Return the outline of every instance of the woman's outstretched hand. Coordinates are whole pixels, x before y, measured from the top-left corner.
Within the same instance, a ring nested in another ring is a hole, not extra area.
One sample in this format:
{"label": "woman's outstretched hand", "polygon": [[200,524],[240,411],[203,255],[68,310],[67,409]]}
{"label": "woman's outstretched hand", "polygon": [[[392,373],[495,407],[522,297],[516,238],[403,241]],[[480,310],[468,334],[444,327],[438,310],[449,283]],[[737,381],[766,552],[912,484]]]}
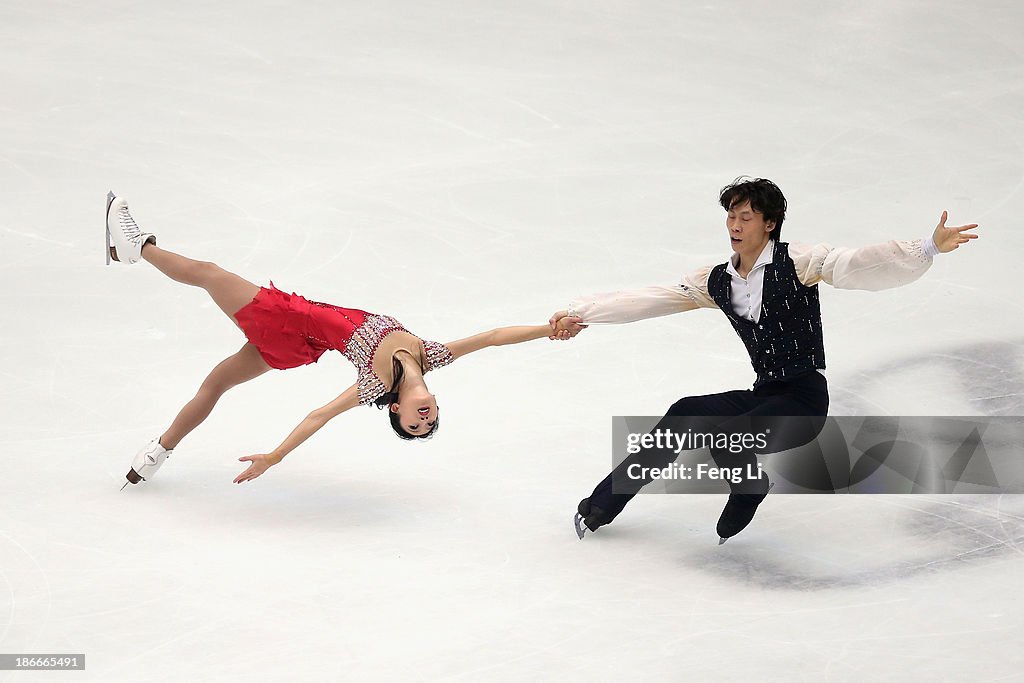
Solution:
{"label": "woman's outstretched hand", "polygon": [[964,232],[978,227],[978,224],[973,224],[956,227],[946,227],[945,223],[947,219],[947,212],[943,211],[939,222],[933,234],[933,239],[938,249],[941,253],[947,253],[959,247],[960,245],[978,237],[978,235]]}
{"label": "woman's outstretched hand", "polygon": [[270,467],[279,463],[281,458],[271,454],[256,454],[254,455],[240,457],[239,461],[243,462],[247,461],[251,463],[248,468],[234,479],[234,483],[240,483],[257,478]]}
{"label": "woman's outstretched hand", "polygon": [[549,321],[553,333],[548,338],[554,340],[565,340],[573,338],[588,326],[581,324],[581,318],[577,316],[569,316],[567,310],[561,310],[553,314]]}

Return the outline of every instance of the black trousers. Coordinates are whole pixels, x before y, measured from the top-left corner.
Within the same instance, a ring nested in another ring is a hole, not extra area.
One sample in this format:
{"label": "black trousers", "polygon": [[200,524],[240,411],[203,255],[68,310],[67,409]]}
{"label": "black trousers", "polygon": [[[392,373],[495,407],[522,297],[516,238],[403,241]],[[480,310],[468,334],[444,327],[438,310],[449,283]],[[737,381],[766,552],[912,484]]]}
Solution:
{"label": "black trousers", "polygon": [[[829,401],[826,378],[819,373],[811,371],[785,381],[768,382],[753,390],[739,390],[709,395],[685,397],[673,404],[655,429],[682,433],[689,429],[696,432],[710,430],[723,434],[735,434],[769,431],[765,449],[745,448],[736,452],[725,449],[711,448],[712,456],[719,467],[740,468],[746,473],[749,465],[756,469],[756,455],[780,452],[809,443],[819,434],[824,425]],[[663,468],[673,462],[679,455],[672,447],[642,449],[629,456],[597,485],[589,499],[590,506],[600,508],[603,525],[614,519],[641,488],[653,479],[649,476],[637,476],[638,471]],[[729,483],[732,494],[759,494],[767,493],[768,483],[766,477]],[[780,416],[804,417],[800,419],[784,420]]]}

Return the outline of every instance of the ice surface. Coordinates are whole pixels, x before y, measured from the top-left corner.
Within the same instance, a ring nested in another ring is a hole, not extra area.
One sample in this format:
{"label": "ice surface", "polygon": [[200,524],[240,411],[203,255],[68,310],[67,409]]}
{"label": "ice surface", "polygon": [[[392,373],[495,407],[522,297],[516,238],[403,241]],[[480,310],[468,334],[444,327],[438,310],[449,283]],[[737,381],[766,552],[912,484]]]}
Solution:
{"label": "ice surface", "polygon": [[108,187],[128,197],[137,220],[166,247],[313,299],[393,314],[422,337],[447,341],[499,325],[542,322],[577,293],[665,283],[729,253],[716,191],[740,173],[773,178],[791,202],[783,239],[851,246],[928,235],[945,208],[953,225],[978,221],[984,238],[948,256],[912,287],[880,293],[822,290],[833,414],[1016,415],[1024,413],[1021,297],[1024,70],[1019,34],[1024,8],[1011,2],[724,3],[626,2],[276,2],[80,3],[8,0],[0,8],[0,281],[7,296],[0,332],[0,653],[86,653],[84,673],[0,674],[0,681],[601,680],[1020,680],[1024,660],[1024,502],[1018,497],[773,497],[747,531],[720,548],[713,527],[724,500],[713,496],[641,496],[615,524],[578,543],[570,523],[575,505],[609,469],[611,414],[658,414],[679,396],[746,387],[753,378],[742,347],[720,315],[710,311],[592,330],[570,343],[539,342],[483,352],[429,377],[444,414],[442,431],[429,444],[403,444],[369,408],[340,417],[261,479],[236,487],[237,457],[272,449],[307,412],[341,393],[355,374],[340,355],[233,389],[152,482],[118,493],[133,453],[163,430],[213,366],[245,341],[203,291],[172,282],[149,265],[103,265],[101,212]]}

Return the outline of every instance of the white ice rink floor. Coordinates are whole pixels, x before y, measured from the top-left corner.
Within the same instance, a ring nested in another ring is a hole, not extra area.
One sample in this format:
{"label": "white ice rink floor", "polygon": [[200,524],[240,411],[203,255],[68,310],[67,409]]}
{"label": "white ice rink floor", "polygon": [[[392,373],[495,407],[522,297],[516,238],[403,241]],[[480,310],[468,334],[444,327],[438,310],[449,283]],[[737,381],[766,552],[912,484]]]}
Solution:
{"label": "white ice rink floor", "polygon": [[833,415],[1022,415],[1024,312],[1020,296],[1024,167],[1024,8],[1012,2],[466,2],[5,2],[0,3],[0,284],[5,297],[0,320],[0,653],[85,653],[84,672],[0,672],[0,681],[1024,681],[1024,496],[774,496],[750,528],[721,548],[713,531],[724,496],[642,496],[614,524],[578,543],[570,524],[575,505],[611,467],[611,415],[659,414],[680,396],[748,387],[753,377],[742,345],[719,313],[703,311],[616,327],[593,327],[574,340],[487,350],[427,377],[445,415],[431,443],[402,443],[371,408],[344,414],[255,482],[234,486],[241,456],[270,451],[306,414],[347,388],[356,373],[337,352],[306,368],[271,373],[231,391],[151,482],[119,492],[134,452],[165,429],[211,368],[245,340],[202,290],[174,283],[148,264],[104,266],[101,214],[107,189],[119,191],[162,246],[319,301],[390,313],[423,338],[447,341],[500,325],[542,323],[575,294],[671,282],[694,267],[724,261],[730,251],[716,192],[740,173],[775,179],[790,200],[783,240],[851,246],[928,236],[945,208],[953,225],[980,222],[981,240],[943,256],[917,284],[880,293],[821,290]]}

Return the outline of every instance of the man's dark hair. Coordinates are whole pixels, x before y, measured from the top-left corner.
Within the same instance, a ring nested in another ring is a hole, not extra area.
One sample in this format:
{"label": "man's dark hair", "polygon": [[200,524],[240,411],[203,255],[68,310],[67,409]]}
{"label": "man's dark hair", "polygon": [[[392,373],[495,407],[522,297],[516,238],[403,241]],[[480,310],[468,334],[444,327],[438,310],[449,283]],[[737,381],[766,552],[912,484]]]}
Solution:
{"label": "man's dark hair", "polygon": [[766,179],[740,176],[729,185],[723,188],[720,193],[720,205],[727,211],[735,207],[740,206],[749,201],[752,209],[763,214],[765,221],[774,222],[774,229],[769,233],[769,237],[774,240],[779,241],[787,207],[786,200],[779,187],[771,181]]}

